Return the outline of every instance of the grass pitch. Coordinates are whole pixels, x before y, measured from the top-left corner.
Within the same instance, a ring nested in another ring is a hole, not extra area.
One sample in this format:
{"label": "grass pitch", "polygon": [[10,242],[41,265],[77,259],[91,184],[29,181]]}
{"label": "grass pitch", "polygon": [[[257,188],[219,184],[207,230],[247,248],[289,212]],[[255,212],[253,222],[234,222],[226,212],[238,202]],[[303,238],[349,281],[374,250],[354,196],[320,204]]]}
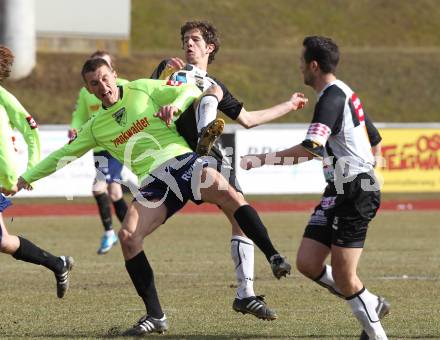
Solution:
{"label": "grass pitch", "polygon": [[[230,252],[230,229],[223,215],[178,215],[147,238],[144,248],[155,271],[157,289],[170,324],[170,330],[163,336],[149,336],[164,339],[357,339],[361,328],[352,316],[347,304],[328,293],[322,288],[295,272],[289,278],[278,281],[272,275],[269,265],[257,249],[255,260],[255,292],[266,295],[269,306],[277,310],[280,319],[267,323],[248,315],[237,314],[231,308],[236,286]],[[5,219],[10,233],[22,235],[55,254],[68,254],[75,258],[76,266],[72,274],[71,289],[63,300],[56,299],[55,282],[52,274],[44,268],[17,261],[6,255],[0,255],[0,339],[32,338],[37,339],[83,339],[116,338],[144,313],[144,308],[127,275],[119,246],[104,256],[95,255],[102,229],[97,217],[25,218]],[[371,226],[358,273],[370,291],[386,296],[392,304],[392,312],[383,323],[389,337],[393,339],[440,339],[440,262],[438,212],[381,212]],[[296,250],[309,214],[303,213],[271,213],[262,215],[276,246],[294,265]]]}

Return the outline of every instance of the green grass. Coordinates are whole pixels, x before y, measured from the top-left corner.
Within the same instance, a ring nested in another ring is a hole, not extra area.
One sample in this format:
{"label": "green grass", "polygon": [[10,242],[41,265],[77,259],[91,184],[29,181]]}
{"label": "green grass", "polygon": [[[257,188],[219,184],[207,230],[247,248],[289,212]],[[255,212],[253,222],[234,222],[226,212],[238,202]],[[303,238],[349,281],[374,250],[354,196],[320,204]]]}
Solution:
{"label": "green grass", "polygon": [[213,22],[219,30],[225,49],[240,50],[253,49],[296,49],[305,35],[318,34],[334,37],[342,46],[375,48],[380,47],[427,47],[440,46],[440,38],[437,33],[440,29],[440,9],[436,0],[360,0],[356,1],[342,0],[276,0],[272,1],[262,0],[223,0],[219,1],[197,0],[132,0],[132,23],[131,44],[133,49],[148,51],[159,49],[179,49],[180,26],[187,20],[207,20]]}
{"label": "green grass", "polygon": [[[234,313],[231,306],[235,291],[235,279],[229,253],[230,229],[222,215],[177,215],[146,239],[144,247],[155,271],[157,288],[165,311],[170,321],[170,331],[162,339],[358,339],[360,327],[353,318],[346,303],[329,294],[323,289],[295,272],[291,277],[279,281],[273,278],[269,267],[260,252],[256,251],[255,289],[258,294],[266,294],[269,305],[278,311],[280,318],[273,322],[263,322],[252,317]],[[117,338],[119,333],[131,325],[144,313],[143,306],[128,278],[119,247],[104,256],[95,255],[101,230],[98,217],[28,218],[15,217],[12,223],[9,218],[5,219],[11,233],[23,235],[55,254],[69,254],[75,257],[77,267],[73,270],[71,289],[63,301],[55,297],[55,284],[52,274],[43,268],[16,261],[10,256],[0,255],[1,300],[0,339],[36,338],[41,339],[78,339]],[[407,212],[401,213],[381,212],[370,228],[366,246],[360,265],[359,275],[370,290],[385,295],[392,304],[392,314],[383,321],[390,339],[440,339],[440,301],[437,297],[440,286],[439,267],[440,251],[437,245],[440,234],[437,224],[439,212]],[[293,262],[308,214],[304,213],[261,214],[275,244]]]}
{"label": "green grass", "polygon": [[[76,197],[72,200],[68,200],[64,198],[56,197],[21,198],[17,198],[14,203],[17,204],[51,204],[55,205],[72,204],[97,204],[94,198],[90,196],[87,197]],[[309,201],[319,201],[322,195],[318,194],[305,194],[289,195],[246,195],[246,200],[250,202],[267,202],[265,201],[274,202],[284,202],[288,201],[292,202]],[[382,202],[389,201],[403,201],[408,202],[426,200],[439,200],[439,196],[438,193],[381,193]],[[128,203],[133,199],[132,194],[125,194],[125,199]]]}
{"label": "green grass", "polygon": [[[197,0],[132,0],[131,57],[121,58],[117,62],[119,74],[127,79],[136,79],[150,75],[157,63],[163,58],[173,56],[182,56],[180,41],[180,26],[187,20],[202,19],[211,21],[218,27],[222,42],[222,47],[210,69],[210,73],[216,76],[226,84],[235,96],[244,102],[246,109],[253,110],[269,107],[288,98],[293,91],[303,91],[310,99],[310,105],[303,111],[285,116],[279,122],[309,122],[311,117],[316,95],[311,89],[304,86],[298,67],[302,40],[305,35],[320,34],[333,37],[339,43],[342,55],[337,75],[352,87],[363,101],[364,109],[378,122],[426,122],[439,121],[440,96],[436,95],[436,89],[440,87],[440,79],[436,70],[440,60],[440,7],[437,0],[355,0],[274,0],[225,0],[219,1]],[[31,76],[18,82],[6,82],[6,87],[12,91],[35,116],[40,123],[69,123],[78,91],[82,83],[79,72],[86,55],[76,54],[39,54],[37,67]]]}

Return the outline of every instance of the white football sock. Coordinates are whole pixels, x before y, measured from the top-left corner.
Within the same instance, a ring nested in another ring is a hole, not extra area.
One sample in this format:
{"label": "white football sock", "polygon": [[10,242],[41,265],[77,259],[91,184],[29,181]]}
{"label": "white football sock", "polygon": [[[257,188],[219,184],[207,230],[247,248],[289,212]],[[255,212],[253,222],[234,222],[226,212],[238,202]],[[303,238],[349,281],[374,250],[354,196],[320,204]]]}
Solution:
{"label": "white football sock", "polygon": [[217,115],[218,100],[215,95],[204,95],[201,99],[196,111],[196,116],[197,130],[199,134],[203,128],[216,119]]}
{"label": "white football sock", "polygon": [[114,235],[114,230],[112,229],[110,230],[108,230],[104,232],[105,236],[110,237]]}
{"label": "white football sock", "polygon": [[234,235],[231,240],[231,254],[235,267],[236,276],[238,285],[237,292],[237,298],[243,298],[255,296],[253,288],[254,270],[254,247],[253,242],[249,239],[245,237]]}
{"label": "white football sock", "polygon": [[358,320],[361,324],[363,328],[371,340],[386,340],[388,339],[377,315],[376,309],[378,302],[378,297],[370,292],[365,288],[363,288],[357,293],[346,299],[351,308],[353,313]]}
{"label": "white football sock", "polygon": [[320,276],[316,279],[315,278],[315,282],[329,290],[329,292],[337,296],[342,298],[344,297],[336,286],[335,282],[332,275],[332,267],[329,265],[325,265],[324,269]]}

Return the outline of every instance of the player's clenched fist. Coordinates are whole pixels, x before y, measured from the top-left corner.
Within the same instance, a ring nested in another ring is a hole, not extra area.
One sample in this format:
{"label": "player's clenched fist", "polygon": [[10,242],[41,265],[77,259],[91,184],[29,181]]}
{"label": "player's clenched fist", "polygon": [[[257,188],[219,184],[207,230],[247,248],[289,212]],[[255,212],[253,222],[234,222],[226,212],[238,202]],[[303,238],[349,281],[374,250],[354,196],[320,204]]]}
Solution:
{"label": "player's clenched fist", "polygon": [[291,96],[290,101],[291,105],[292,103],[292,109],[295,110],[302,109],[308,103],[308,99],[305,97],[303,93],[295,93]]}
{"label": "player's clenched fist", "polygon": [[22,189],[28,190],[32,190],[33,188],[30,184],[26,182],[27,181],[22,178],[23,177],[19,177],[17,183],[17,191],[20,191]]}

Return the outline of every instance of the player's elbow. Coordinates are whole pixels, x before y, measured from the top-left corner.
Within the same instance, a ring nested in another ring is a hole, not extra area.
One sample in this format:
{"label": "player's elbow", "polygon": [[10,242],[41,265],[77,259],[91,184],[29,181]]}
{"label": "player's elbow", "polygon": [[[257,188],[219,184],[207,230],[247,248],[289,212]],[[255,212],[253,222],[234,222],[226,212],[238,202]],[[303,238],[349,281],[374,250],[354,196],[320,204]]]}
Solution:
{"label": "player's elbow", "polygon": [[240,124],[246,129],[250,129],[258,125],[254,124]]}
{"label": "player's elbow", "polygon": [[259,125],[252,117],[252,116],[246,113],[247,114],[240,114],[237,120],[241,126],[242,126],[247,129],[250,129]]}

